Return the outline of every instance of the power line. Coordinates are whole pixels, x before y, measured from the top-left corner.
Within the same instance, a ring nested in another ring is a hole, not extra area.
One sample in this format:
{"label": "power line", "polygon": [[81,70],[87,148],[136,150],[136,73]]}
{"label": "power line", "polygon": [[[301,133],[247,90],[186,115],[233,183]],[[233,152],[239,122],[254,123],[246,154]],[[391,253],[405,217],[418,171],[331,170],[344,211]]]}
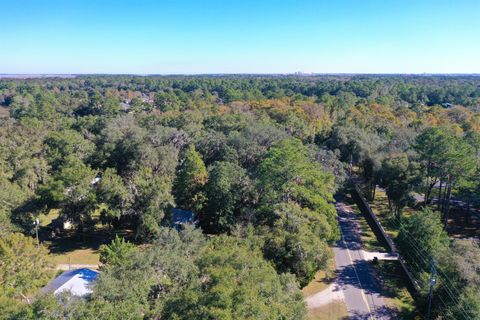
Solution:
{"label": "power line", "polygon": [[[448,308],[449,305],[445,303],[441,296],[442,295],[437,295],[437,296],[446,308]],[[469,320],[468,314],[467,316],[465,313],[462,313],[462,317],[463,315],[464,319]],[[444,313],[443,315],[445,315]]]}
{"label": "power line", "polygon": [[435,263],[433,259],[432,261],[431,272],[430,285],[429,296],[428,309],[427,316],[427,320],[430,320],[431,310],[431,306],[433,293],[433,289],[435,284],[435,276],[436,272],[435,267]]}
{"label": "power line", "polygon": [[[446,292],[449,298],[457,305],[461,308],[462,316],[466,318],[467,319],[469,318],[468,315],[467,311],[462,307],[458,300],[457,301],[449,290],[448,292]],[[419,271],[423,271],[425,272],[421,266],[413,260],[409,263],[410,267],[414,267],[419,269]],[[443,305],[446,307],[450,306],[442,299]],[[442,286],[447,289],[449,289],[448,288],[444,282],[440,284]],[[415,281],[419,282],[419,278],[418,277],[414,279]],[[412,258],[411,254],[409,252],[408,256]],[[438,312],[438,310],[435,311]]]}
{"label": "power line", "polygon": [[[429,253],[425,251],[426,250],[419,245],[418,246],[418,242],[415,242],[414,237],[405,229],[404,225],[399,222],[401,229],[406,232],[410,238],[408,237],[404,238],[411,244],[418,255],[418,257],[422,258],[424,259],[422,261],[426,264],[428,264],[428,260],[424,260],[427,259],[432,259],[431,257],[427,258],[419,251],[422,251],[427,255],[429,256]],[[455,287],[451,281],[449,279],[447,275],[445,275],[441,269],[437,269],[437,273],[438,273],[447,280],[452,287],[452,289],[455,289]]]}
{"label": "power line", "polygon": [[[413,262],[417,268],[418,266],[418,271],[426,272],[425,267],[421,267],[418,262],[415,262],[415,258],[420,259],[422,263],[426,266],[430,264],[433,260],[430,253],[429,253],[420,245],[418,243],[409,231],[405,227],[401,220],[397,217],[393,216],[391,221],[399,229],[404,232],[405,238],[408,242],[413,250],[414,250],[417,257],[413,257],[411,252],[407,251],[412,261],[407,261],[408,264],[413,267]],[[460,302],[459,298],[460,294],[456,288],[446,275],[440,270],[435,270],[441,280],[441,287],[445,288],[445,292],[454,304],[460,308],[464,317],[468,314],[465,309]],[[418,283],[418,279],[413,279],[416,280]],[[445,304],[446,308],[448,306]]]}
{"label": "power line", "polygon": [[[441,284],[446,290],[445,291],[451,300],[462,309],[462,313],[465,315],[469,314],[467,312],[460,302],[460,300],[455,296],[460,296],[460,294],[452,283],[449,279],[441,270],[437,269],[436,271],[439,275],[439,277],[443,280]],[[406,232],[407,236],[405,238],[412,246],[418,256],[417,258],[422,258],[422,263],[428,264],[428,259],[419,251],[422,251],[428,255],[429,255],[423,247],[416,245],[419,243],[414,242],[414,238],[405,228],[403,224],[397,217],[393,217],[397,220],[394,220],[401,229]],[[419,266],[417,262],[416,265],[419,269],[424,270]],[[451,287],[447,286],[446,283],[448,281]],[[412,261],[409,261],[410,263],[414,261],[413,258]],[[410,252],[409,255],[412,259]]]}

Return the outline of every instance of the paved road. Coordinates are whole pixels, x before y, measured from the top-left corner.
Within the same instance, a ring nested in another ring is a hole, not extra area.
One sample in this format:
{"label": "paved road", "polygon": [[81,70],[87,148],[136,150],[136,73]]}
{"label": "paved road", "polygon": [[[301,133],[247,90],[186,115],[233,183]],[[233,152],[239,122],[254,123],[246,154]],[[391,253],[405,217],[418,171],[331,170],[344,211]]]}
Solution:
{"label": "paved road", "polygon": [[343,290],[346,303],[350,319],[394,319],[394,312],[386,306],[382,297],[380,286],[374,275],[373,270],[370,264],[365,258],[362,251],[358,225],[356,221],[356,215],[350,211],[350,209],[341,202],[337,202],[336,207],[338,213],[340,226],[342,234],[342,238],[334,248],[336,268],[337,270],[337,281]]}
{"label": "paved road", "polygon": [[63,271],[76,269],[87,268],[88,268],[96,270],[100,269],[98,264],[58,264],[56,267],[57,270],[63,270]]}

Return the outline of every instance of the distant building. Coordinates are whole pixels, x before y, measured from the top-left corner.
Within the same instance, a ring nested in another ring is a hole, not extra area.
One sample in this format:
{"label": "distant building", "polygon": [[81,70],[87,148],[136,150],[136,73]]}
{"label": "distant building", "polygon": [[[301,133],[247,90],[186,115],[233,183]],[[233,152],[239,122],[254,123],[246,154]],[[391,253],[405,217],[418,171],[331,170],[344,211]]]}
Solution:
{"label": "distant building", "polygon": [[131,100],[124,100],[124,101],[120,103],[120,107],[122,108],[124,112],[128,113],[130,110],[130,104]]}
{"label": "distant building", "polygon": [[78,296],[84,296],[88,295],[92,292],[91,287],[93,283],[99,276],[99,272],[86,268],[81,268],[83,269],[78,269],[66,271],[52,281],[40,290],[41,294],[47,294],[51,293],[55,295],[66,291],[70,291],[73,295]]}
{"label": "distant building", "polygon": [[181,229],[183,225],[188,224],[195,224],[197,223],[196,214],[191,211],[184,210],[176,208],[174,208],[170,210],[171,214],[171,226],[176,229],[179,230]]}
{"label": "distant building", "polygon": [[144,93],[142,93],[141,96],[141,101],[148,104],[153,104],[154,102],[154,100],[148,95]]}

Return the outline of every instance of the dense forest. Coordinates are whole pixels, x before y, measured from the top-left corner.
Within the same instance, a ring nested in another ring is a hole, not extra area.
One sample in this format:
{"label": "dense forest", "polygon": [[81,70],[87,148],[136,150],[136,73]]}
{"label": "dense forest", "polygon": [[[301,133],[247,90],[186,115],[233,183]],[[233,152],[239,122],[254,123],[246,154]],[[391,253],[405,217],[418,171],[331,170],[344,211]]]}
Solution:
{"label": "dense forest", "polygon": [[[385,190],[392,219],[398,222],[398,247],[412,267],[421,287],[417,302],[422,309],[427,301],[431,261],[435,261],[440,276],[434,293],[445,301],[435,303],[433,314],[440,319],[480,319],[480,248],[478,242],[480,226],[480,76],[218,76],[79,76],[74,78],[0,79],[0,315],[6,319],[306,319],[307,312],[300,289],[310,282],[317,271],[326,268],[332,258],[331,247],[340,237],[333,195],[346,193],[351,179],[361,183],[369,199],[374,199],[377,185]],[[54,222],[41,227],[39,238],[42,243],[63,236],[54,223],[68,225],[79,241],[92,235],[108,235],[109,242],[100,248],[101,274],[89,299],[37,295],[40,288],[55,276],[47,247],[35,239],[36,219],[43,221],[54,212]],[[195,213],[195,224],[173,224],[175,208]],[[405,208],[415,208],[414,214],[404,215]]]}

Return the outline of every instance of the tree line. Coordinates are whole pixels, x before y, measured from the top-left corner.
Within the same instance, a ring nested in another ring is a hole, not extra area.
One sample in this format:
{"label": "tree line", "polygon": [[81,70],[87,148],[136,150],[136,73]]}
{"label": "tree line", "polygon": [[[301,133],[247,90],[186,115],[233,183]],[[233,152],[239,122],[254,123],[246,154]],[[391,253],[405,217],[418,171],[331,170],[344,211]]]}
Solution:
{"label": "tree line", "polygon": [[[333,195],[342,188],[352,167],[358,168],[372,199],[378,184],[385,188],[393,215],[401,220],[403,207],[411,204],[413,191],[424,193],[425,202],[432,200],[436,184],[440,184],[436,203],[442,212],[441,227],[449,221],[452,197],[465,199],[474,208],[478,200],[478,135],[480,123],[477,111],[480,101],[479,79],[475,77],[328,76],[174,76],[168,77],[82,76],[74,79],[0,80],[0,107],[9,114],[0,120],[0,256],[36,261],[35,273],[20,274],[12,264],[0,264],[1,310],[12,318],[66,318],[263,319],[305,319],[306,312],[299,289],[311,281],[318,270],[325,268],[332,255],[329,246],[339,238]],[[39,297],[31,305],[25,303],[49,277],[45,250],[35,250],[31,234],[34,219],[41,218],[53,209],[59,211],[59,218],[72,224],[78,234],[86,236],[101,226],[105,232],[127,232],[133,236],[127,241],[117,238],[110,245],[102,247],[102,273],[91,297],[86,300]],[[198,229],[187,227],[179,232],[171,228],[172,207],[193,211],[198,219]]]}

